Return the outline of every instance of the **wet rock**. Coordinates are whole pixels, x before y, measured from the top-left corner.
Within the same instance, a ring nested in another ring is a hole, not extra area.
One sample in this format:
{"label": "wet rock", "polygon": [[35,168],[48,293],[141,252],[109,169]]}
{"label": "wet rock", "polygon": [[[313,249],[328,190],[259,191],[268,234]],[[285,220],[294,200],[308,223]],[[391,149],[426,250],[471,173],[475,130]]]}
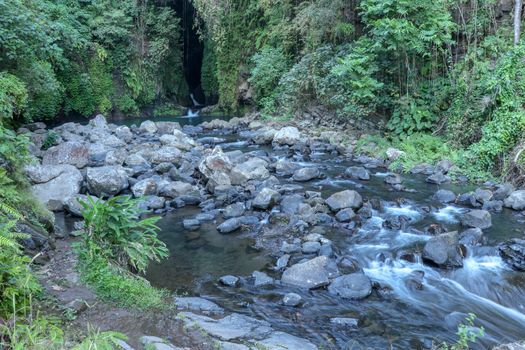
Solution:
{"label": "wet rock", "polygon": [[105,167],[92,168],[88,168],[86,174],[86,181],[89,192],[99,197],[116,195],[129,186],[128,177],[124,168],[120,166],[103,166]]}
{"label": "wet rock", "polygon": [[415,166],[410,170],[410,173],[415,174],[433,175],[435,169],[434,168],[432,165],[423,163]]}
{"label": "wet rock", "polygon": [[304,254],[313,254],[318,252],[321,248],[321,244],[318,242],[306,242],[302,244],[302,248],[301,249]]}
{"label": "wet rock", "polygon": [[366,168],[358,166],[350,166],[352,167],[348,167],[345,171],[344,176],[351,179],[365,180],[369,180],[370,178],[370,173]]}
{"label": "wet rock", "polygon": [[482,209],[485,210],[492,212],[498,212],[502,211],[503,207],[503,201],[499,200],[492,200],[483,203]]}
{"label": "wet rock", "polygon": [[140,181],[139,181],[133,185],[131,189],[134,196],[138,198],[139,197],[141,197],[151,195],[156,195],[157,193],[157,183],[152,179],[145,179]]}
{"label": "wet rock", "polygon": [[516,210],[524,210],[525,208],[525,190],[519,190],[512,192],[504,201],[504,206]]}
{"label": "wet rock", "polygon": [[79,170],[75,167],[71,165],[65,165],[60,167],[60,174],[47,182],[35,184],[31,187],[31,191],[35,197],[49,209],[53,211],[58,211],[62,210],[66,199],[79,193],[83,177]]}
{"label": "wet rock", "polygon": [[167,200],[163,197],[155,196],[148,196],[144,198],[142,202],[144,206],[145,205],[147,209],[151,209],[155,210],[156,209],[160,209],[164,208],[166,201]]}
{"label": "wet rock", "polygon": [[476,201],[480,203],[484,203],[489,201],[491,200],[493,196],[492,191],[484,189],[478,188],[477,188],[474,193],[473,195]]}
{"label": "wet rock", "polygon": [[394,217],[392,217],[387,219],[383,221],[382,226],[385,228],[392,230],[404,230],[407,226],[411,219],[409,217],[402,215]]}
{"label": "wet rock", "polygon": [[278,204],[281,199],[281,195],[276,191],[266,187],[261,190],[254,199],[252,203],[252,206],[257,209],[267,210]]}
{"label": "wet rock", "polygon": [[445,174],[446,174],[451,170],[454,165],[451,161],[447,160],[440,160],[436,165],[436,170],[440,171]]}
{"label": "wet rock", "polygon": [[486,210],[482,210],[474,209],[464,214],[461,220],[462,224],[465,226],[476,228],[484,229],[488,228],[492,226],[491,218],[491,214]]}
{"label": "wet rock", "polygon": [[302,168],[295,171],[292,177],[293,180],[299,182],[306,182],[311,180],[320,178],[321,174],[320,170],[316,167],[308,167],[306,168]]}
{"label": "wet rock", "polygon": [[515,189],[513,185],[509,183],[503,183],[505,184],[498,185],[493,193],[493,199],[496,200],[500,200],[502,201],[506,199]]}
{"label": "wet rock", "polygon": [[275,163],[275,169],[277,174],[281,176],[288,176],[293,175],[294,172],[300,168],[301,167],[297,164],[286,160],[279,160],[279,161]]}
{"label": "wet rock", "polygon": [[316,350],[319,348],[313,344],[309,341],[283,332],[274,331],[269,338],[257,342],[257,345],[264,349],[269,350],[295,349],[299,350]]}
{"label": "wet rock", "polygon": [[336,219],[340,222],[348,222],[355,218],[356,214],[354,212],[351,208],[347,208],[339,211],[336,215]]}
{"label": "wet rock", "polygon": [[187,230],[195,230],[199,229],[200,225],[200,224],[199,220],[195,219],[184,219],[183,222],[183,227]]}
{"label": "wet rock", "polygon": [[441,184],[450,182],[451,178],[447,176],[442,173],[442,172],[439,171],[434,173],[433,174],[426,178],[426,182],[434,184]]}
{"label": "wet rock", "polygon": [[301,246],[298,244],[294,242],[295,243],[289,243],[285,241],[284,241],[281,246],[280,251],[288,254],[297,252],[301,251]]}
{"label": "wet rock", "polygon": [[275,268],[278,270],[284,269],[287,266],[290,259],[290,255],[289,254],[285,254],[279,258],[278,259],[276,262],[276,264]]}
{"label": "wet rock", "polygon": [[332,283],[328,286],[328,290],[331,294],[338,295],[343,298],[354,299],[360,299],[365,298],[371,294],[372,289],[372,285],[370,279],[365,275],[361,273],[353,273],[351,274],[345,275],[338,277],[332,281]]}
{"label": "wet rock", "polygon": [[241,227],[242,223],[241,219],[237,217],[235,217],[229,219],[225,221],[217,227],[217,229],[220,233],[227,234],[225,233],[230,233],[237,230]]}
{"label": "wet rock", "polygon": [[481,244],[481,243],[483,239],[483,233],[481,229],[479,228],[472,228],[464,231],[460,233],[459,238],[459,243],[464,245],[467,246],[473,246]]}
{"label": "wet rock", "polygon": [[179,314],[182,318],[186,326],[191,327],[197,327],[206,333],[215,338],[226,341],[229,341],[237,339],[262,339],[270,334],[272,330],[268,322],[260,320],[247,316],[235,313],[218,320],[205,316],[197,315],[190,312],[181,312]]}
{"label": "wet rock", "polygon": [[358,326],[358,319],[354,318],[338,317],[334,318],[331,318],[330,321],[333,325],[339,326],[343,326],[351,328],[357,328]]}
{"label": "wet rock", "polygon": [[225,310],[218,305],[206,299],[199,297],[175,297],[174,301],[178,309],[188,310],[195,311],[199,311],[205,313],[210,313],[221,314]]}
{"label": "wet rock", "polygon": [[423,285],[423,279],[425,274],[424,271],[423,271],[415,270],[417,271],[412,271],[408,277],[405,281],[405,285],[409,288],[413,290],[422,290],[424,286]]}
{"label": "wet rock", "polygon": [[403,181],[400,175],[396,174],[389,174],[384,178],[384,182],[390,185],[398,185],[402,183]]}
{"label": "wet rock", "polygon": [[274,143],[282,145],[294,145],[297,143],[299,143],[301,139],[301,135],[299,131],[296,127],[285,127],[276,132],[273,139]]}
{"label": "wet rock", "polygon": [[157,130],[158,130],[156,125],[153,121],[147,120],[141,123],[139,127],[139,131],[142,133],[148,133],[152,134],[157,132]]}
{"label": "wet rock", "polygon": [[245,162],[235,166],[231,171],[230,174],[231,183],[234,185],[241,185],[250,180],[265,180],[271,175],[266,167],[267,162],[259,158],[251,158]]}
{"label": "wet rock", "polygon": [[48,165],[67,164],[75,166],[77,168],[83,168],[88,165],[89,159],[89,152],[88,148],[85,143],[80,142],[73,141],[69,142],[65,142],[53,147],[49,148],[44,154],[42,162],[43,165]]}
{"label": "wet rock", "polygon": [[255,132],[255,133],[252,138],[256,145],[263,145],[270,144],[273,140],[277,132],[278,131],[272,128],[262,128]]}
{"label": "wet rock", "polygon": [[240,202],[239,202],[232,204],[225,207],[222,213],[223,217],[226,219],[237,217],[239,217],[243,215],[245,211],[245,204]]}
{"label": "wet rock", "polygon": [[453,191],[442,189],[440,189],[434,194],[433,199],[439,202],[444,203],[451,203],[455,201],[456,200],[456,196]]}
{"label": "wet rock", "polygon": [[258,287],[263,286],[272,285],[274,282],[273,278],[272,278],[265,273],[259,271],[255,271],[251,274],[254,279],[254,286]]}
{"label": "wet rock", "polygon": [[299,294],[293,293],[288,293],[283,297],[282,301],[283,305],[288,306],[296,307],[302,303],[302,298]]}
{"label": "wet rock", "polygon": [[159,140],[163,145],[173,147],[183,151],[189,151],[193,149],[197,145],[195,141],[180,130],[175,129],[171,134],[165,134],[160,137]]}
{"label": "wet rock", "polygon": [[306,261],[306,262],[293,265],[285,270],[282,276],[282,282],[288,284],[294,285],[303,288],[312,289],[324,286],[329,284],[329,274],[327,267],[329,260],[327,257],[322,256]]}
{"label": "wet rock", "polygon": [[498,250],[500,255],[504,261],[508,264],[514,269],[518,271],[525,271],[525,239],[514,238],[503,243],[498,246]]}
{"label": "wet rock", "polygon": [[231,275],[226,275],[221,277],[220,277],[219,281],[224,285],[226,286],[233,287],[237,287],[239,284],[239,278],[235,276]]}
{"label": "wet rock", "polygon": [[425,261],[430,262],[442,268],[454,268],[463,266],[463,251],[460,245],[457,232],[451,232],[447,233],[444,233],[434,237],[427,241],[424,247],[422,256]]}
{"label": "wet rock", "polygon": [[356,209],[361,207],[363,202],[362,201],[362,197],[356,191],[350,190],[346,190],[344,191],[338,192],[332,195],[325,201],[332,211],[337,211],[348,208]]}

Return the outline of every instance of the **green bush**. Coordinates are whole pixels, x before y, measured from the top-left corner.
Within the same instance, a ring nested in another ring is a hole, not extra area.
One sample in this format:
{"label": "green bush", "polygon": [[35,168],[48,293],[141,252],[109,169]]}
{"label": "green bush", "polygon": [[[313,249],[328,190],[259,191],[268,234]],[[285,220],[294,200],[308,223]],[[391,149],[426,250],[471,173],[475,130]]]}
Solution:
{"label": "green bush", "polygon": [[274,92],[282,75],[288,71],[290,67],[290,62],[289,58],[285,56],[282,50],[270,47],[265,47],[252,57],[252,62],[254,65],[250,73],[249,81],[255,89],[255,98],[258,100],[273,98]]}
{"label": "green bush", "polygon": [[27,91],[24,83],[15,76],[6,72],[0,72],[0,126],[5,123],[20,117],[25,109],[27,104]]}

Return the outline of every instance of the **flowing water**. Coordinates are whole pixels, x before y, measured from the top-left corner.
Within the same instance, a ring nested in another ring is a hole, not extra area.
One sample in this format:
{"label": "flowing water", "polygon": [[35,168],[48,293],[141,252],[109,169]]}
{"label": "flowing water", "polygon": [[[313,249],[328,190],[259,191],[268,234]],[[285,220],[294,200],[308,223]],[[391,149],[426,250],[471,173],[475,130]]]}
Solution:
{"label": "flowing water", "polygon": [[[305,190],[321,191],[324,198],[332,193],[346,189],[357,189],[365,198],[382,200],[382,204],[354,235],[345,230],[326,227],[325,237],[332,239],[335,253],[352,256],[377,286],[372,295],[363,300],[353,301],[331,295],[325,290],[306,291],[277,284],[270,288],[256,288],[246,279],[239,288],[224,287],[216,282],[225,273],[248,278],[254,270],[264,271],[277,279],[280,275],[271,269],[276,260],[266,252],[254,249],[251,235],[241,234],[220,235],[215,227],[220,222],[205,224],[197,231],[190,232],[183,229],[182,219],[191,218],[200,212],[199,208],[186,207],[167,214],[159,223],[162,230],[160,237],[167,244],[171,254],[170,258],[150,268],[147,277],[154,285],[167,288],[181,294],[202,296],[216,302],[228,310],[242,313],[269,321],[277,329],[309,339],[326,349],[351,349],[353,340],[373,349],[417,349],[433,340],[453,342],[458,325],[470,312],[477,315],[475,327],[484,327],[486,335],[473,347],[483,349],[500,342],[509,342],[525,337],[525,274],[513,271],[504,264],[493,247],[502,240],[523,235],[523,223],[516,214],[508,210],[492,215],[493,226],[483,232],[488,239],[488,246],[469,249],[462,269],[444,270],[431,267],[419,261],[407,261],[396,257],[402,252],[419,251],[430,236],[420,233],[430,223],[441,223],[450,231],[460,229],[458,217],[466,209],[458,206],[438,204],[431,199],[438,187],[424,183],[424,176],[404,176],[405,187],[416,189],[415,193],[393,192],[384,183],[385,169],[374,169],[371,181],[359,182],[344,179],[339,176],[352,162],[331,154],[316,153],[308,161],[293,155],[293,160],[305,166],[317,165],[328,176],[324,179],[302,184]],[[274,151],[269,147],[250,146],[239,135],[203,135],[223,138],[223,149],[250,152],[263,149],[275,160],[288,158],[289,154],[283,151]],[[410,218],[409,226],[403,230],[383,229],[382,222],[390,217],[402,215]],[[292,291],[304,296],[305,304],[298,308],[286,307],[280,304],[283,295]],[[330,319],[336,317],[350,317],[359,319],[359,326],[355,328],[332,324]],[[444,185],[458,194],[472,190],[469,186]],[[423,288],[414,288],[414,274],[424,273]],[[292,183],[289,179],[279,178],[284,183]],[[187,118],[188,123],[195,124],[192,119]]]}

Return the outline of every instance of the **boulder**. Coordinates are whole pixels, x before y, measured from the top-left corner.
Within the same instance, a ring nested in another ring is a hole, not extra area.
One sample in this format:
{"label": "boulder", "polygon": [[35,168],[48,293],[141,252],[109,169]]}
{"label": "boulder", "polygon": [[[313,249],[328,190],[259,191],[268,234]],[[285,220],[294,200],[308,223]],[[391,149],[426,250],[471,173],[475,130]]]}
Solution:
{"label": "boulder", "polygon": [[348,208],[357,209],[361,207],[363,202],[361,197],[359,193],[353,190],[347,190],[339,192],[332,195],[325,201],[332,211],[336,212],[342,209]]}
{"label": "boulder", "polygon": [[157,150],[152,153],[150,157],[151,164],[170,163],[178,163],[182,157],[182,153],[178,148],[170,146],[163,146]]}
{"label": "boulder", "polygon": [[434,237],[427,241],[424,247],[422,256],[424,260],[443,268],[454,268],[463,266],[463,261],[464,253],[459,241],[457,232],[451,232],[447,233],[444,233]]}
{"label": "boulder", "polygon": [[[83,176],[77,168],[71,165],[60,166],[61,171],[58,175],[46,182],[36,184],[31,187],[31,191],[35,197],[49,209],[54,211],[58,211],[62,210],[66,199],[74,195],[79,193],[83,179]],[[46,178],[43,175],[40,179]]]}
{"label": "boulder", "polygon": [[302,298],[299,294],[295,293],[288,293],[283,297],[282,301],[283,305],[287,306],[291,306],[293,307],[297,306],[302,302]]}
{"label": "boulder", "polygon": [[493,193],[493,199],[496,200],[500,200],[502,201],[506,199],[515,189],[513,185],[509,183],[503,183],[505,184],[498,185]]}
{"label": "boulder", "polygon": [[456,200],[456,196],[453,191],[442,189],[440,189],[434,194],[433,198],[437,201],[443,203],[451,203],[455,201]]}
{"label": "boulder", "polygon": [[120,126],[115,129],[115,136],[119,139],[126,143],[128,143],[132,141],[133,135],[129,127],[125,126]]}
{"label": "boulder", "polygon": [[179,130],[175,129],[171,134],[166,134],[161,136],[159,140],[164,145],[175,147],[181,150],[185,151],[189,151],[197,145],[194,140],[186,135],[186,134]]}
{"label": "boulder", "polygon": [[437,171],[426,178],[426,182],[433,184],[441,184],[450,182],[451,178],[445,175],[440,171]]}
{"label": "boulder", "polygon": [[206,299],[199,297],[175,297],[174,301],[178,309],[182,309],[202,312],[206,314],[210,313],[219,314],[223,313],[224,311],[220,306]]}
{"label": "boulder", "polygon": [[186,195],[197,196],[199,195],[198,189],[190,184],[180,181],[175,181],[173,182],[166,182],[162,183],[159,187],[159,194],[164,197],[175,198]]}
{"label": "boulder", "polygon": [[272,285],[274,282],[273,278],[272,278],[265,273],[259,271],[255,271],[251,274],[254,279],[254,286],[258,287],[263,286]]}
{"label": "boulder", "polygon": [[253,141],[258,145],[263,145],[270,144],[273,140],[277,132],[278,131],[272,128],[266,128],[266,127],[260,129],[256,131],[252,137]]}
{"label": "boulder", "polygon": [[139,127],[139,131],[143,133],[150,133],[152,134],[157,132],[157,128],[156,124],[153,121],[147,120],[141,123]]}
{"label": "boulder", "polygon": [[284,127],[275,133],[273,140],[274,143],[282,145],[294,145],[299,142],[300,142],[301,138],[301,135],[299,131],[296,127]]}
{"label": "boulder", "polygon": [[498,247],[499,253],[503,260],[508,264],[515,270],[525,272],[525,239],[514,238],[499,245]]}
{"label": "boulder", "polygon": [[366,297],[370,295],[372,290],[372,285],[370,279],[365,275],[361,273],[353,273],[351,274],[345,275],[338,277],[332,281],[332,283],[328,286],[328,290],[331,294],[338,295],[343,298],[352,299],[361,299]]}
{"label": "boulder", "polygon": [[233,218],[235,217],[239,217],[243,215],[245,211],[245,207],[244,203],[239,202],[231,204],[226,207],[225,207],[222,214],[225,219]]}
{"label": "boulder", "polygon": [[321,248],[321,244],[318,242],[304,242],[302,245],[301,249],[304,254],[316,254]]}
{"label": "boulder", "polygon": [[131,189],[135,197],[140,197],[152,195],[156,195],[157,193],[157,184],[153,179],[149,178],[150,179],[145,179],[137,182],[137,183],[133,185]]}
{"label": "boulder", "polygon": [[90,193],[100,197],[117,195],[118,194],[129,187],[128,177],[124,168],[120,166],[103,166],[105,167],[92,168],[88,168],[86,174],[86,180],[88,189]]}
{"label": "boulder", "polygon": [[71,165],[41,165],[37,164],[35,165],[30,165],[25,168],[25,172],[32,183],[38,184],[45,183],[50,181],[59,176],[65,172],[72,171]]}
{"label": "boulder", "polygon": [[320,256],[304,262],[293,265],[285,270],[282,276],[282,283],[288,284],[307,289],[312,289],[324,286],[329,284],[329,273],[327,266],[329,262],[328,258],[324,256]]}
{"label": "boulder", "polygon": [[56,146],[49,148],[44,154],[42,162],[43,165],[48,165],[67,164],[72,165],[78,168],[83,168],[88,165],[89,161],[89,150],[85,143],[74,141],[65,142]]}
{"label": "boulder", "polygon": [[196,219],[184,219],[183,222],[183,227],[187,230],[191,230],[191,231],[199,229],[200,225],[200,221]]}
{"label": "boulder", "polygon": [[237,165],[231,170],[230,175],[231,181],[233,185],[240,185],[244,184],[247,180],[265,180],[271,175],[266,167],[267,162],[259,158],[254,158],[248,159],[247,161]]}
{"label": "boulder", "polygon": [[93,128],[96,129],[108,129],[109,127],[106,118],[101,114],[99,114],[89,121],[88,125]]}
{"label": "boulder", "polygon": [[491,215],[488,211],[484,210],[474,209],[464,214],[460,222],[465,226],[476,228],[485,229],[491,227],[492,224],[491,219]]}
{"label": "boulder", "polygon": [[231,275],[227,275],[220,277],[219,282],[226,286],[235,287],[239,285],[239,278],[235,276]]}
{"label": "boulder", "polygon": [[295,163],[285,160],[280,160],[275,163],[275,169],[277,174],[281,176],[286,176],[293,175],[295,171],[299,169],[301,167],[296,163]]}
{"label": "boulder", "polygon": [[280,193],[272,189],[268,188],[263,188],[257,195],[252,202],[252,206],[257,209],[267,210],[271,208],[279,203],[281,199]]}
{"label": "boulder", "polygon": [[392,174],[388,174],[384,179],[384,182],[390,185],[398,185],[402,183],[403,181],[400,175],[398,174],[390,173]]}
{"label": "boulder", "polygon": [[459,243],[464,245],[467,246],[473,246],[477,245],[481,243],[483,239],[483,233],[481,229],[479,228],[470,228],[460,233],[459,238]]}
{"label": "boulder", "polygon": [[510,194],[504,201],[504,206],[516,210],[525,210],[525,190],[518,190],[511,193]]}
{"label": "boulder", "polygon": [[[82,217],[82,213],[84,209],[78,200],[88,203],[88,197],[87,195],[79,194],[75,194],[65,199],[64,204],[64,209],[68,212],[74,216],[78,217]],[[95,201],[99,200],[97,197],[93,196],[90,197]]]}
{"label": "boulder", "polygon": [[211,154],[205,157],[200,163],[198,168],[201,173],[208,181],[207,185],[209,190],[213,193],[216,187],[231,186],[231,179],[229,174],[233,166],[229,159],[222,151],[221,147],[215,147]]}
{"label": "boulder", "polygon": [[316,167],[308,167],[306,168],[302,168],[295,171],[292,177],[293,180],[299,182],[306,182],[311,180],[316,179],[321,177],[321,173],[319,169]]}
{"label": "boulder", "polygon": [[345,208],[347,209],[343,209],[338,212],[337,211],[336,217],[337,221],[342,222],[348,222],[352,220],[356,215],[354,211],[350,208]]}
{"label": "boulder", "polygon": [[350,166],[352,167],[348,167],[345,171],[344,176],[351,179],[365,180],[369,180],[370,178],[370,173],[366,168],[359,166]]}
{"label": "boulder", "polygon": [[405,152],[395,148],[388,148],[386,151],[386,155],[388,159],[388,160],[393,161],[400,157],[405,155],[406,154]]}
{"label": "boulder", "polygon": [[179,123],[175,122],[162,121],[160,122],[156,122],[157,129],[157,133],[161,135],[168,134],[172,134],[176,131],[174,130],[179,130],[180,132],[181,127]]}
{"label": "boulder", "polygon": [[225,234],[226,233],[230,233],[240,228],[242,224],[242,222],[240,218],[236,217],[229,219],[225,221],[217,227],[217,230],[221,233]]}

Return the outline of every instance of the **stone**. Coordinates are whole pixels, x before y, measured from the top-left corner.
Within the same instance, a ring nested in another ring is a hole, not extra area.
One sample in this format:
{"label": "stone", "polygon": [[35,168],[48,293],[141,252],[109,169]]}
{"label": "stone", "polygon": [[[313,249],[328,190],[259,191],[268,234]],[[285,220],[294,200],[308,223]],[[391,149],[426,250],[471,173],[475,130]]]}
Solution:
{"label": "stone", "polygon": [[498,185],[493,193],[493,199],[496,200],[500,200],[502,201],[506,199],[515,189],[515,188],[512,184],[508,183],[503,183],[505,184]]}
{"label": "stone", "polygon": [[123,165],[124,162],[127,156],[127,154],[125,150],[121,149],[116,149],[114,150],[110,150],[106,155],[104,164],[107,165]]}
{"label": "stone", "polygon": [[150,160],[152,164],[171,163],[177,163],[181,160],[182,154],[178,148],[170,146],[163,146],[151,154]]}
{"label": "stone", "polygon": [[88,168],[86,174],[86,181],[89,192],[99,197],[110,196],[116,195],[128,188],[129,184],[127,174],[124,168],[120,166],[103,166],[105,167],[92,168]]}
{"label": "stone", "polygon": [[525,350],[525,341],[516,341],[518,342],[509,343],[500,345],[493,348],[492,350]]}
{"label": "stone", "polygon": [[286,306],[290,306],[295,307],[301,304],[302,302],[302,298],[299,294],[295,293],[288,293],[283,297],[282,302],[282,304]]}
{"label": "stone", "polygon": [[237,230],[241,227],[242,223],[241,219],[237,217],[236,217],[228,219],[219,225],[218,225],[217,229],[220,233],[227,234],[225,233],[230,233]]}
{"label": "stone", "polygon": [[428,240],[425,245],[422,254],[423,260],[431,263],[443,268],[455,268],[463,266],[463,261],[464,253],[459,243],[458,233],[454,231],[438,235]]}
{"label": "stone", "polygon": [[345,208],[347,209],[343,209],[338,212],[337,211],[336,217],[337,221],[342,222],[348,222],[352,220],[356,215],[354,211],[350,208]]}
{"label": "stone", "polygon": [[477,188],[474,193],[473,195],[476,201],[480,203],[484,203],[489,201],[492,199],[493,195],[492,191],[484,189],[478,188]]}
{"label": "stone", "polygon": [[157,184],[153,179],[149,178],[150,179],[145,179],[137,182],[137,183],[133,185],[131,189],[134,196],[138,198],[139,197],[147,196],[152,195],[156,195],[157,193]]}
{"label": "stone", "polygon": [[231,179],[229,174],[233,166],[228,157],[223,153],[221,148],[217,146],[214,149],[211,154],[203,158],[198,167],[201,173],[208,181],[207,186],[210,191],[214,192],[215,188],[218,187],[231,186]]}
{"label": "stone", "polygon": [[200,225],[200,224],[199,220],[195,219],[184,219],[183,222],[183,227],[187,230],[191,230],[191,231],[199,229]]}
{"label": "stone", "polygon": [[402,183],[403,181],[400,175],[391,173],[393,174],[389,174],[384,178],[384,182],[390,185],[398,185]]}
{"label": "stone", "polygon": [[231,204],[224,208],[222,214],[225,219],[231,219],[229,218],[239,217],[243,215],[245,211],[245,204],[240,202],[235,203]]}
{"label": "stone", "polygon": [[188,183],[180,181],[175,181],[171,182],[162,183],[159,187],[159,195],[171,198],[176,198],[187,195],[199,195],[198,189]]}
{"label": "stone", "polygon": [[439,202],[444,203],[451,203],[455,201],[456,200],[456,196],[453,191],[442,189],[440,189],[434,194],[433,199]]}
{"label": "stone", "polygon": [[291,145],[289,146],[295,145],[295,144],[300,142],[301,138],[301,135],[299,131],[296,127],[294,127],[288,126],[290,127],[285,127],[276,132],[273,139],[273,142],[277,144],[284,145]]}
{"label": "stone", "polygon": [[88,125],[93,128],[98,129],[108,129],[109,127],[106,118],[101,114],[99,114],[89,121]]}
{"label": "stone", "polygon": [[426,178],[426,182],[433,184],[437,184],[439,185],[441,184],[450,182],[451,178],[445,175],[440,171],[437,171]]}
{"label": "stone", "polygon": [[284,269],[287,266],[290,259],[290,255],[289,254],[285,254],[277,259],[275,268],[278,270]]}
{"label": "stone", "polygon": [[225,286],[236,287],[239,285],[239,278],[235,276],[231,275],[226,275],[221,277],[220,277],[219,281]]}
{"label": "stone", "polygon": [[156,125],[153,121],[147,120],[141,123],[139,127],[139,131],[143,133],[152,133],[150,134],[156,133],[158,129]]}
{"label": "stone", "polygon": [[231,170],[230,175],[231,183],[234,185],[241,185],[250,180],[265,180],[271,175],[266,167],[267,162],[259,158],[252,158],[244,162],[237,165]]}
{"label": "stone", "polygon": [[320,178],[321,174],[320,170],[316,167],[308,167],[306,168],[302,168],[295,171],[292,177],[293,180],[297,182],[305,182]]}
{"label": "stone", "polygon": [[461,223],[465,226],[476,228],[484,229],[488,228],[492,226],[491,215],[488,211],[484,210],[475,209],[471,210],[462,216]]}
{"label": "stone", "polygon": [[301,167],[296,163],[295,163],[285,160],[280,160],[275,163],[275,169],[277,174],[281,176],[286,176],[293,175],[295,171],[299,169]]}
{"label": "stone", "polygon": [[366,180],[370,180],[370,173],[366,168],[359,166],[350,166],[352,167],[348,167],[345,171],[344,176],[351,179]]}
{"label": "stone", "polygon": [[258,271],[253,271],[252,276],[254,279],[254,286],[258,287],[263,286],[271,285],[274,283],[274,279],[267,275],[266,273]]}
{"label": "stone", "polygon": [[312,289],[324,286],[329,284],[329,274],[327,267],[329,260],[326,256],[320,256],[304,262],[293,265],[285,270],[281,279],[283,283],[288,284],[307,289]]}
{"label": "stone", "polygon": [[485,210],[492,212],[498,212],[502,211],[503,207],[503,201],[499,200],[492,200],[483,203],[482,209]]}
{"label": "stone", "polygon": [[318,347],[309,341],[305,339],[301,338],[282,332],[274,331],[269,338],[257,342],[257,345],[266,350],[281,350],[285,349],[308,350],[318,350]]}
{"label": "stone", "polygon": [[[70,196],[64,200],[64,209],[68,212],[74,216],[78,217],[82,217],[82,213],[84,209],[80,203],[79,200],[88,203],[88,196],[81,194],[75,194],[71,196]],[[95,202],[99,200],[100,199],[94,196],[91,196],[92,200],[96,201]]]}
{"label": "stone", "polygon": [[511,266],[514,270],[525,272],[525,239],[514,238],[503,243],[498,246],[498,250],[500,255],[505,262]]}
{"label": "stone", "polygon": [[271,208],[279,203],[281,199],[280,193],[272,189],[265,187],[259,192],[252,202],[252,206],[257,209],[267,210]]}
{"label": "stone", "polygon": [[445,174],[446,174],[452,169],[454,165],[451,161],[447,160],[442,160],[436,163],[436,170],[440,171]]}
{"label": "stone", "polygon": [[149,209],[160,209],[164,208],[166,201],[167,200],[163,197],[155,196],[146,196],[148,197],[144,197],[144,199],[142,203]]}
{"label": "stone", "polygon": [[201,312],[206,313],[222,314],[225,310],[215,303],[206,299],[199,297],[175,297],[174,301],[177,307],[177,309],[181,309]]}
{"label": "stone", "polygon": [[321,244],[318,242],[306,242],[302,244],[302,248],[301,249],[304,254],[313,254],[318,252],[321,248]]}
{"label": "stone", "polygon": [[405,152],[395,148],[388,148],[386,151],[386,155],[388,159],[388,160],[393,161],[406,154]]}
{"label": "stone", "polygon": [[332,211],[336,212],[337,211],[348,208],[357,209],[361,207],[363,202],[361,197],[357,191],[351,190],[347,190],[339,192],[332,195],[325,201]]}
{"label": "stone", "polygon": [[175,147],[183,151],[189,151],[193,149],[197,145],[195,141],[183,132],[179,130],[175,129],[172,133],[163,135],[159,138],[160,142],[164,145]]}
{"label": "stone", "polygon": [[120,126],[115,129],[115,136],[119,139],[127,143],[131,142],[132,138],[133,140],[133,135],[129,127],[125,126]]}
{"label": "stone", "polygon": [[255,144],[259,145],[263,145],[270,144],[273,140],[274,139],[277,132],[277,130],[267,127],[265,127],[260,129],[255,132],[252,138]]}
{"label": "stone", "polygon": [[459,238],[459,243],[464,245],[467,246],[473,246],[481,244],[483,237],[483,233],[481,229],[479,228],[472,228],[464,231],[460,233]]}
{"label": "stone", "polygon": [[223,350],[250,350],[250,348],[248,346],[241,344],[223,341],[219,341],[218,344],[218,349]]}
{"label": "stone", "polygon": [[525,190],[518,190],[511,193],[510,194],[504,201],[504,206],[516,210],[525,210]]}
{"label": "stone", "polygon": [[79,193],[83,179],[83,176],[77,168],[71,165],[60,166],[61,171],[59,175],[46,182],[36,184],[31,187],[32,194],[43,204],[49,209],[54,211],[58,211],[62,210],[66,199]]}
{"label": "stone", "polygon": [[67,164],[72,165],[80,169],[88,165],[89,161],[89,150],[85,143],[74,141],[65,142],[53,147],[49,148],[44,154],[42,162],[43,165],[48,165]]}
{"label": "stone", "polygon": [[161,338],[153,336],[144,336],[140,338],[140,340],[141,344],[148,348],[146,349],[159,350],[183,350],[180,348],[176,347],[168,342],[164,340]]}
{"label": "stone", "polygon": [[156,122],[157,129],[157,133],[161,135],[168,134],[173,134],[176,130],[180,131],[181,127],[179,123],[177,122],[159,121],[161,122]]}
{"label": "stone", "polygon": [[353,328],[357,328],[358,326],[358,319],[354,318],[341,317],[337,317],[335,318],[331,318],[330,321],[333,325],[339,326],[343,326]]}
{"label": "stone", "polygon": [[336,278],[332,282],[328,287],[329,293],[340,296],[340,297],[350,299],[361,299],[365,298],[371,294],[372,289],[372,285],[370,279],[365,275],[361,273],[351,273],[353,274],[344,275]]}

